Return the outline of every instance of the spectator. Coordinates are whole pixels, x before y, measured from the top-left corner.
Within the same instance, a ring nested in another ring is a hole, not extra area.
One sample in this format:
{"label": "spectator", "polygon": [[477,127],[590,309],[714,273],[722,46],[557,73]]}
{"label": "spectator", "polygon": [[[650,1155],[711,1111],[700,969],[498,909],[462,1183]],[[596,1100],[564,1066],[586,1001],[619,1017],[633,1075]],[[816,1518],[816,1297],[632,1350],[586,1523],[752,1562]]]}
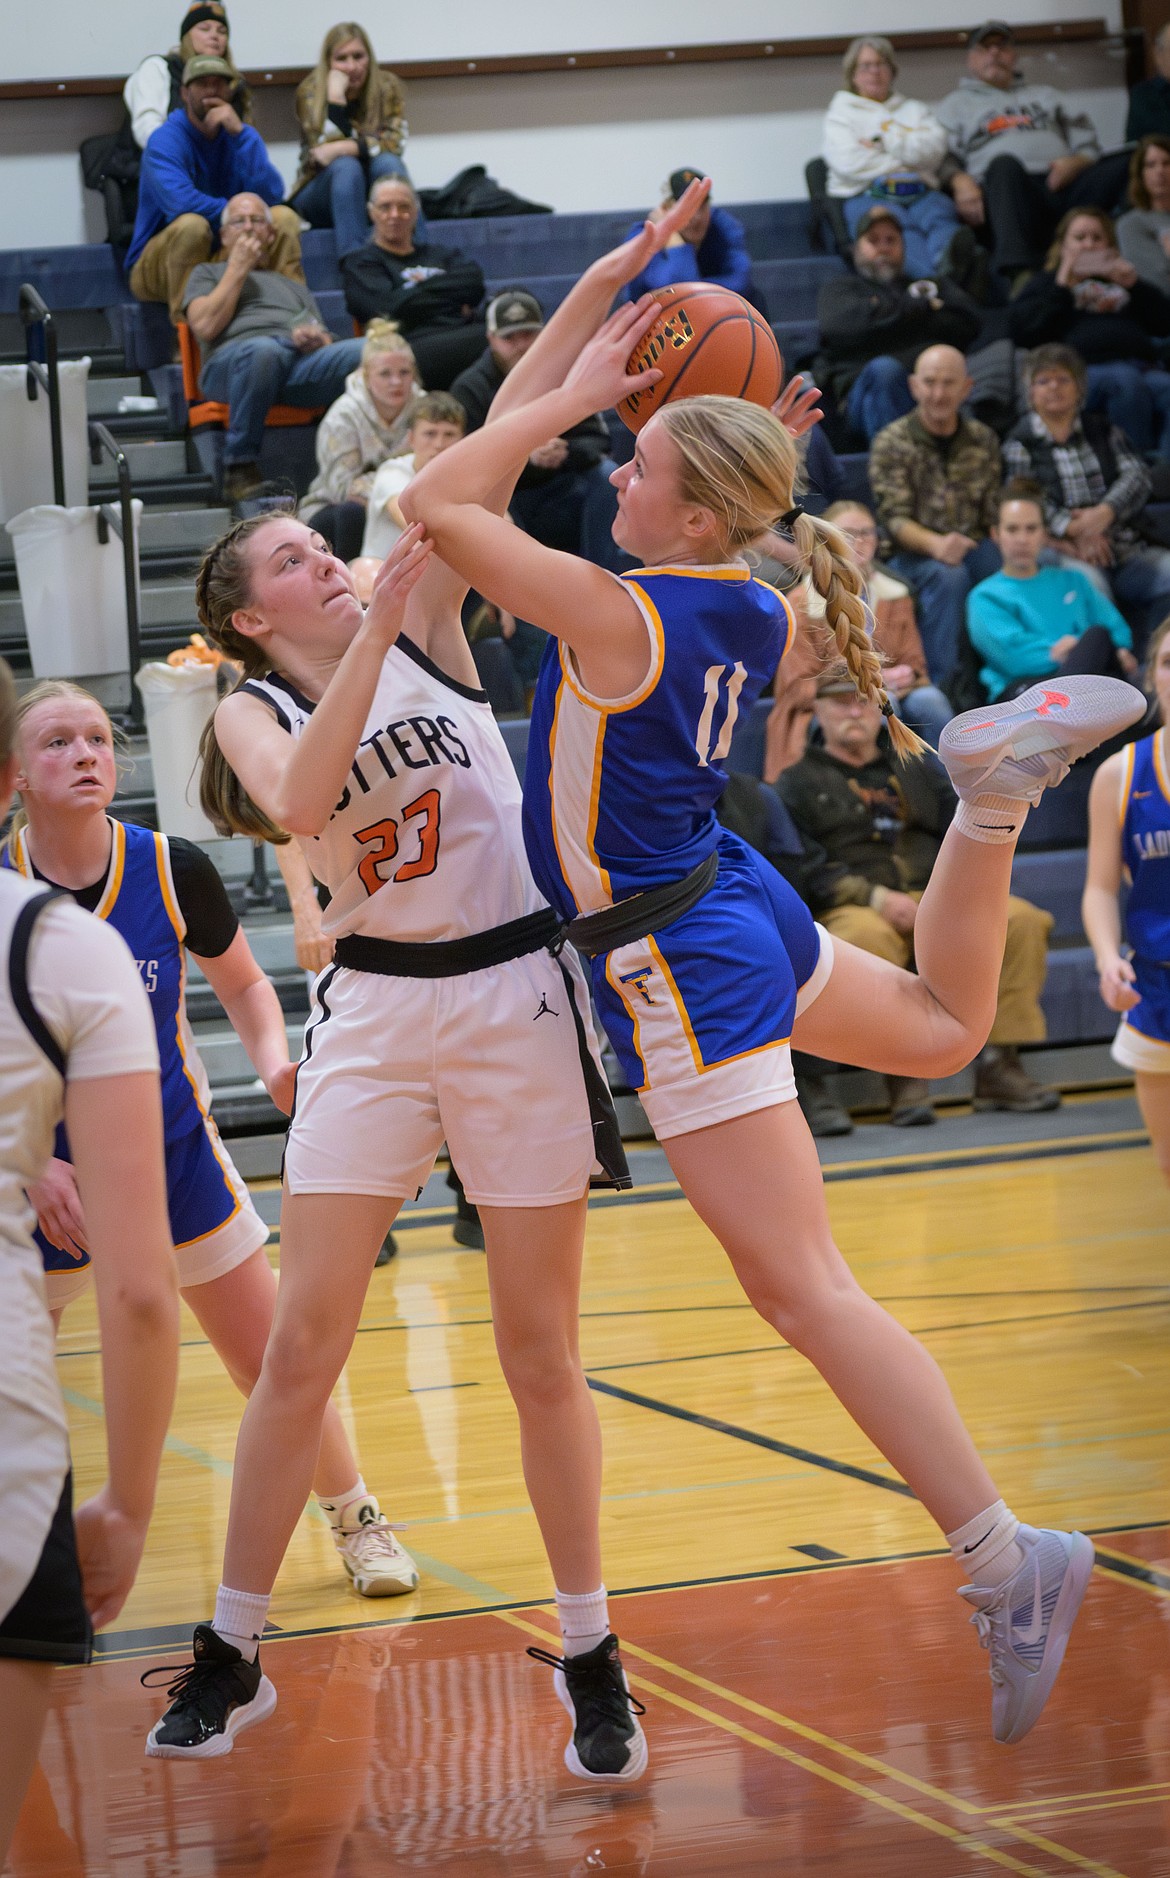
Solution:
{"label": "spectator", "polygon": [[876,434],[914,407],[908,377],[915,358],[928,345],[948,345],[964,351],[978,333],[981,313],[973,301],[951,281],[912,280],[905,271],[905,251],[900,222],[888,205],[874,204],[861,216],[854,248],[854,274],[832,276],[819,289],[817,311],[822,347],[815,364],[817,382],[830,393],[853,427],[870,443]]}
{"label": "spectator", "polygon": [[[686,282],[709,281],[744,296],[766,316],[767,308],[762,294],[752,281],[751,266],[743,225],[728,210],[712,206],[710,192],[691,219],[625,290],[633,301],[648,291]],[[684,167],[670,174],[661,205],[650,212],[648,219],[655,222],[673,206],[693,180],[706,180],[704,171]],[[632,223],[628,236],[638,234],[644,222]]]}
{"label": "spectator", "polygon": [[362,358],[361,340],[335,341],[322,322],[314,297],[303,283],[273,270],[269,264],[274,238],[271,213],[259,196],[243,193],[227,202],[222,224],[223,261],[201,263],[192,272],[185,286],[183,310],[202,355],[201,384],[206,395],[229,405],[230,415],[224,450],[225,494],[234,503],[256,493],[262,483],[257,463],[268,409],[277,401],[308,408],[333,402]]}
{"label": "spectator", "polygon": [[1120,254],[1112,221],[1101,210],[1089,208],[1072,211],[1061,221],[1043,270],[1032,277],[1008,308],[1009,327],[1017,345],[1028,347],[1056,341],[1075,349],[1088,364],[1088,409],[1105,409],[1143,455],[1157,453],[1170,459],[1170,374],[1153,364],[1159,353],[1155,341],[1170,334],[1170,298],[1138,278],[1135,267]]}
{"label": "spectator", "polygon": [[426,393],[412,405],[406,439],[406,453],[384,460],[372,480],[361,555],[382,560],[389,554],[406,527],[397,499],[416,474],[432,459],[461,438],[467,429],[464,408],[449,392]]}
{"label": "spectator", "polygon": [[959,270],[968,263],[974,244],[950,197],[939,189],[939,168],[947,153],[946,133],[927,105],[905,98],[893,88],[897,67],[891,42],[883,36],[864,36],[853,39],[843,58],[845,87],[833,95],[824,124],[823,155],[828,167],[828,195],[841,199],[848,233],[855,239],[863,216],[876,200],[884,203],[902,228],[907,268],[914,279]]}
{"label": "spectator", "polygon": [[195,3],[188,8],[181,23],[179,45],[166,54],[151,55],[144,59],[126,81],[123,94],[134,142],[141,150],[170,114],[180,106],[184,67],[194,57],[210,57],[222,60],[235,76],[228,100],[241,122],[250,121],[251,107],[250,93],[230,54],[228,16],[218,0],[207,0],[206,4]]}
{"label": "spectator", "polygon": [[[510,506],[511,515],[525,531],[547,546],[583,554],[588,560],[616,571],[630,563],[622,560],[609,532],[616,512],[616,494],[609,483],[608,430],[600,416],[587,419],[534,452],[521,475]],[[532,344],[545,321],[538,300],[522,290],[506,290],[494,298],[487,309],[487,349],[451,386],[452,395],[464,406],[469,432],[480,428],[504,379]]]}
{"label": "spectator", "polygon": [[869,470],[879,524],[896,551],[886,557],[892,571],[910,583],[915,595],[931,680],[944,688],[957,662],[967,594],[972,586],[999,567],[999,555],[989,533],[996,520],[1001,473],[1000,447],[992,430],[961,411],[971,385],[963,355],[949,346],[933,346],[919,356],[910,386],[917,408],[879,433],[871,450]]}
{"label": "spectator", "polygon": [[1026,360],[1025,381],[1031,409],[1005,440],[1003,454],[1007,474],[1032,479],[1041,490],[1050,545],[1063,555],[1077,559],[1098,585],[1138,619],[1143,636],[1170,608],[1170,550],[1144,537],[1142,515],[1152,492],[1151,475],[1121,430],[1102,413],[1082,412],[1087,390],[1087,371],[1079,355],[1066,346],[1051,345],[1038,347]]}
{"label": "spectator", "polygon": [[375,319],[367,328],[359,369],[351,373],[341,394],[322,418],[316,437],[318,476],[300,505],[299,515],[324,536],[339,557],[350,563],[360,554],[374,474],[385,460],[405,450],[412,397],[418,390],[414,354],[394,323]]}
{"label": "spectator", "polygon": [[[953,812],[955,795],[941,767],[930,761],[903,766],[894,759],[878,707],[859,696],[843,660],[826,668],[818,678],[815,713],[824,744],[811,744],[801,761],[783,772],[776,786],[806,842],[819,846],[837,869],[831,885],[832,903],[815,910],[828,931],[902,967],[912,964],[916,913]],[[976,1060],[975,1107],[1030,1112],[1058,1107],[1059,1094],[1029,1078],[1019,1059],[1018,1046],[1044,1040],[1045,1022],[1039,1001],[1045,979],[1051,915],[1013,896],[1009,903],[1007,936],[996,1015],[988,1046]],[[927,1085],[906,1079],[889,1078],[892,1119],[897,1125],[913,1125],[933,1118]]]}
{"label": "spectator", "polygon": [[[917,624],[913,598],[907,586],[877,564],[878,532],[872,512],[861,503],[845,500],[830,505],[823,518],[837,525],[864,580],[864,598],[871,615],[873,642],[883,658],[883,682],[898,716],[932,745],[954,714],[946,694],[930,683],[925,653]],[[824,619],[825,603],[810,582],[806,582],[805,603],[811,630],[815,631]]]}
{"label": "spectator", "polygon": [[362,246],[370,233],[366,203],[371,184],[390,174],[408,178],[402,156],[406,138],[403,91],[397,77],[379,67],[366,31],[354,22],[344,22],[328,30],[315,69],[298,85],[296,107],[302,133],[300,162],[289,204],[314,228],[333,228],[339,258]]}
{"label": "spectator", "polygon": [[967,600],[967,629],[973,646],[984,662],[979,677],[993,702],[1017,697],[1032,685],[1060,674],[1092,673],[1128,678],[1137,668],[1130,629],[1114,606],[1075,565],[1041,566],[1039,559],[1046,534],[1043,499],[1026,484],[1008,484],[1001,498],[995,538],[1003,559],[1002,569],[973,588]]}
{"label": "spectator", "polygon": [[1130,144],[1153,134],[1170,135],[1170,24],[1162,24],[1154,38],[1151,52],[1157,75],[1140,81],[1131,89],[1124,140]]}
{"label": "spectator", "polygon": [[1140,278],[1165,295],[1170,295],[1170,134],[1151,134],[1142,139],[1131,159],[1128,198],[1132,208],[1117,222],[1116,233],[1120,252],[1135,268]]}
{"label": "spectator", "polygon": [[477,312],[485,288],[480,266],[455,249],[415,240],[420,207],[416,193],[406,177],[383,177],[371,186],[367,213],[373,225],[371,239],[342,258],[341,265],[347,308],[363,327],[376,316],[395,320],[410,341],[426,388],[447,390],[455,377],[476,359],[485,341],[485,328]]}
{"label": "spectator", "polygon": [[[229,199],[248,192],[269,206],[281,204],[285,188],[257,131],[242,122],[229,101],[237,73],[225,60],[203,56],[189,60],[183,70],[182,102],[151,137],[143,156],[137,218],[126,260],[130,289],[140,301],[166,301],[176,325],[182,313],[185,283],[193,267],[207,261],[220,244],[221,224]],[[298,219],[291,207],[275,207],[267,255],[268,269],[303,284]]]}
{"label": "spectator", "polygon": [[1122,199],[1128,155],[1125,151],[1102,158],[1094,126],[1086,114],[1075,112],[1061,91],[1017,77],[1016,45],[1010,25],[990,20],[968,35],[967,74],[939,106],[937,114],[948,135],[952,168],[948,183],[960,216],[973,227],[988,225],[996,270],[1010,277],[1037,267],[1059,219],[1072,208],[1088,204],[1110,210]]}

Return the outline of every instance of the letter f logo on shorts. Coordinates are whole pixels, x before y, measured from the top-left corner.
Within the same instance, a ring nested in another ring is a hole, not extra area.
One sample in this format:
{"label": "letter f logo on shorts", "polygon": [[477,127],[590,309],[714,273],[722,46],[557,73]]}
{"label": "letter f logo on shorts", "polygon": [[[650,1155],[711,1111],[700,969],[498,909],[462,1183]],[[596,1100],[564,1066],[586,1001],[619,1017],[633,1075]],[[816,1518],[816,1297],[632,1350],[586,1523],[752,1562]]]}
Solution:
{"label": "letter f logo on shorts", "polygon": [[652,1005],[657,1002],[647,988],[647,982],[652,975],[653,967],[644,967],[630,973],[619,975],[619,982],[624,985],[631,985],[638,993],[646,1004]]}

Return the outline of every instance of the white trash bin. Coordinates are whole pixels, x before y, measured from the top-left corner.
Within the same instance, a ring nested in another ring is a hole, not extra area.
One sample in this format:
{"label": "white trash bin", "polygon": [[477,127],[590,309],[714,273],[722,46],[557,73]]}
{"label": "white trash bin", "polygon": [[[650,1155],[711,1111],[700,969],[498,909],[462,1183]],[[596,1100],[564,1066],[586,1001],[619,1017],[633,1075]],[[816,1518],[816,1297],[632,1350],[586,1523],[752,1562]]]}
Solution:
{"label": "white trash bin", "polygon": [[199,806],[199,741],[217,702],[216,667],[199,662],[176,666],[153,661],[141,667],[135,677],[143,699],[159,827],[168,834],[196,841],[215,839],[216,831]]}
{"label": "white trash bin", "polygon": [[[0,365],[0,524],[36,505],[52,504],[54,499],[48,395],[38,384],[36,401],[30,401],[27,394],[27,371],[24,365]],[[63,361],[58,365],[66,504],[84,504],[88,494],[88,445],[87,384],[91,361],[88,357],[73,361]]]}
{"label": "white trash bin", "polygon": [[[13,541],[21,603],[34,674],[38,677],[85,677],[128,672],[129,658],[123,543],[111,528],[104,544],[99,541],[97,508],[64,508],[48,505],[29,508],[9,521],[7,529]],[[142,503],[134,501],[135,567]]]}

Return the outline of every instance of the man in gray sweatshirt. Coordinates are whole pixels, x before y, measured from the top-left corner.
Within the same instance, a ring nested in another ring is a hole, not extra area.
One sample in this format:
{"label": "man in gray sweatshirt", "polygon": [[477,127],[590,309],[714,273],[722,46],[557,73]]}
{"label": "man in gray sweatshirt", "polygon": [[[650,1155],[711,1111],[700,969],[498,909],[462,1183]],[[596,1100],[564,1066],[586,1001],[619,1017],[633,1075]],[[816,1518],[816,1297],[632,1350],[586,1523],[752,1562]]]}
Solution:
{"label": "man in gray sweatshirt", "polygon": [[1112,212],[1123,199],[1128,165],[1127,151],[1102,157],[1094,126],[1086,115],[1074,111],[1063,93],[1048,85],[1030,83],[1016,74],[1017,48],[1011,26],[1001,21],[989,21],[970,32],[967,51],[967,74],[937,108],[937,115],[948,134],[949,155],[942,175],[962,218],[971,227],[989,229],[995,268],[1008,276],[1039,267],[1060,218],[1070,209],[1091,204]]}

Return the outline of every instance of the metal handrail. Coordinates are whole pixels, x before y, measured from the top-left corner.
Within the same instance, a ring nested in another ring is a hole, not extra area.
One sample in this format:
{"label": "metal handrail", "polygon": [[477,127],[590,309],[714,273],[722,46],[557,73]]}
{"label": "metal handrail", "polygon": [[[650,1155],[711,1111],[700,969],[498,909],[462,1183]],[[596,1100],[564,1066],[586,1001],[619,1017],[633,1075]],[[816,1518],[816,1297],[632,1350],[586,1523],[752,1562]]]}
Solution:
{"label": "metal handrail", "polygon": [[[19,288],[19,314],[25,330],[27,395],[30,402],[37,402],[38,386],[45,391],[49,405],[50,440],[54,501],[57,506],[64,507],[66,502],[58,362],[58,344],[57,329],[52,312],[35,288],[28,282]],[[43,363],[33,357],[33,332],[38,328],[42,331],[45,356]]]}
{"label": "metal handrail", "polygon": [[141,662],[138,566],[134,533],[131,476],[125,453],[105,424],[90,420],[88,431],[91,462],[97,466],[107,454],[114,464],[118,485],[118,502],[96,504],[99,543],[106,545],[111,528],[122,540],[130,674],[129,726],[137,731],[143,724],[143,702],[134,678]]}

